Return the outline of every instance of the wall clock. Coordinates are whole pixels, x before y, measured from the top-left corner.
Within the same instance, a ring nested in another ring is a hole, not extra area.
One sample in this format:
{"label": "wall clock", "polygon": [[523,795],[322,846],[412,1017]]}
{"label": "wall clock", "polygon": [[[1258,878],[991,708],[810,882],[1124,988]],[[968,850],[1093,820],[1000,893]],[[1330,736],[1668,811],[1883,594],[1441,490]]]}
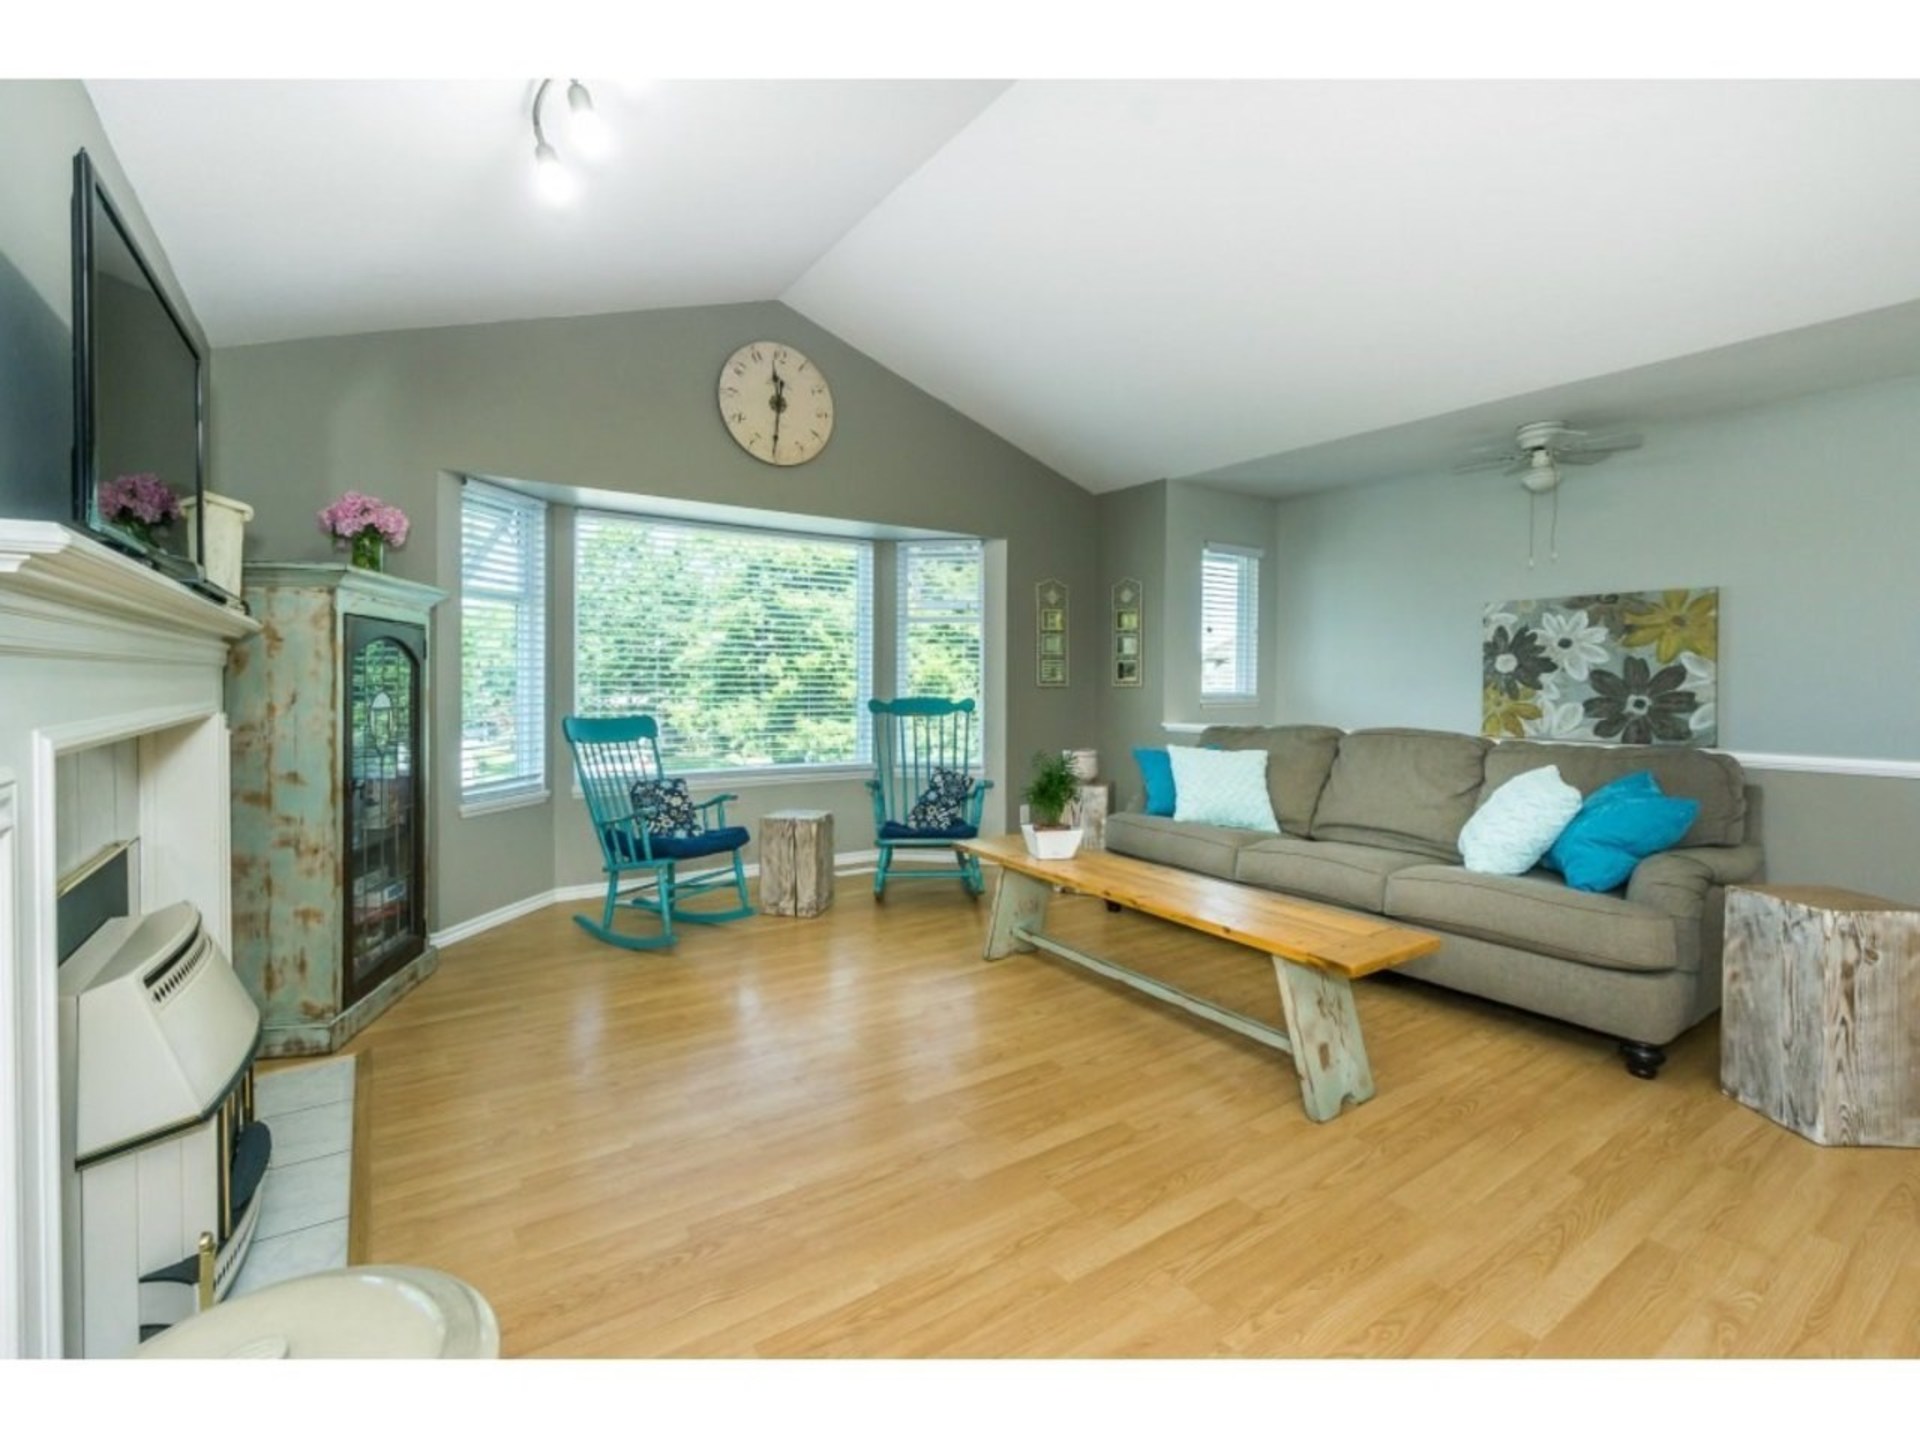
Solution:
{"label": "wall clock", "polygon": [[758,460],[781,466],[801,464],[819,454],[832,434],[834,415],[833,398],[826,378],[804,354],[789,345],[763,340],[741,346],[723,365],[718,382],[718,399],[723,420],[735,441]]}

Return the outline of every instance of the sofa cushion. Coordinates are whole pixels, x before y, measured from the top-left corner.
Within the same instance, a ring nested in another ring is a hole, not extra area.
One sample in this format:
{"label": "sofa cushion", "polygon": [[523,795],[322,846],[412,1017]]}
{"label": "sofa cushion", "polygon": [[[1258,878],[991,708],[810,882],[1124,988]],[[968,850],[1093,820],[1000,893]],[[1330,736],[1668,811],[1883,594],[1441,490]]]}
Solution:
{"label": "sofa cushion", "polygon": [[1562,780],[1556,767],[1550,766],[1522,773],[1489,793],[1463,827],[1458,841],[1466,868],[1480,873],[1518,875],[1535,867],[1583,806],[1580,792]]}
{"label": "sofa cushion", "polygon": [[1586,795],[1634,771],[1650,771],[1663,794],[1697,800],[1701,808],[1680,843],[1685,846],[1734,845],[1745,842],[1747,813],[1744,773],[1738,759],[1724,753],[1679,746],[1615,746],[1510,740],[1497,743],[1485,758],[1485,784],[1489,792],[1520,773],[1549,764],[1559,767],[1562,778]]}
{"label": "sofa cushion", "polygon": [[1191,746],[1174,746],[1169,752],[1175,795],[1174,820],[1279,833],[1280,827],[1273,815],[1266,779],[1267,752],[1258,749],[1231,751]]}
{"label": "sofa cushion", "polygon": [[1110,851],[1225,879],[1234,879],[1236,854],[1244,846],[1269,837],[1258,831],[1185,822],[1133,812],[1123,812],[1109,816],[1104,831],[1104,844]]}
{"label": "sofa cushion", "polygon": [[1342,737],[1328,780],[1313,814],[1309,832],[1314,839],[1338,840],[1458,861],[1457,839],[1482,790],[1485,756],[1492,743],[1478,736],[1411,729],[1377,729],[1352,732]]}
{"label": "sofa cushion", "polygon": [[1144,809],[1147,814],[1170,817],[1175,813],[1176,799],[1173,775],[1167,747],[1135,747],[1133,752],[1141,772],[1144,791]]}
{"label": "sofa cushion", "polygon": [[1662,795],[1650,772],[1638,770],[1593,792],[1549,849],[1543,861],[1544,868],[1560,872],[1572,888],[1589,891],[1609,891],[1625,885],[1640,860],[1672,848],[1697,816],[1699,801]]}
{"label": "sofa cushion", "polygon": [[1490,876],[1451,866],[1421,865],[1397,871],[1386,882],[1385,913],[1396,920],[1461,933],[1603,968],[1649,972],[1673,970],[1682,962],[1674,918],[1651,906],[1634,903],[1616,895],[1572,890],[1557,878],[1538,871],[1524,876]]}
{"label": "sofa cushion", "polygon": [[1208,726],[1199,737],[1201,746],[1230,750],[1261,748],[1268,752],[1267,783],[1274,814],[1282,830],[1297,835],[1305,834],[1330,771],[1342,733],[1338,728],[1313,725],[1287,725],[1279,726]]}
{"label": "sofa cushion", "polygon": [[1427,863],[1420,856],[1333,841],[1315,841],[1283,836],[1259,840],[1238,850],[1235,878],[1241,882],[1377,914],[1383,910],[1387,877],[1398,870]]}

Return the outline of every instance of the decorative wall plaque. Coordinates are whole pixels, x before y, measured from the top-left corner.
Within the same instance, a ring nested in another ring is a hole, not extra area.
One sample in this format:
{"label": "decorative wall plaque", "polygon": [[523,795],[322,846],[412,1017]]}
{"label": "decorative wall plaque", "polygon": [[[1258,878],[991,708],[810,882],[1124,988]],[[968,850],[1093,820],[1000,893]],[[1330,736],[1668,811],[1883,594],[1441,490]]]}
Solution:
{"label": "decorative wall plaque", "polygon": [[1036,589],[1037,637],[1037,684],[1041,687],[1065,687],[1068,683],[1068,585],[1056,580],[1038,582]]}
{"label": "decorative wall plaque", "polygon": [[1115,686],[1141,686],[1144,662],[1143,587],[1137,580],[1125,579],[1112,586],[1112,608],[1113,614],[1111,683]]}

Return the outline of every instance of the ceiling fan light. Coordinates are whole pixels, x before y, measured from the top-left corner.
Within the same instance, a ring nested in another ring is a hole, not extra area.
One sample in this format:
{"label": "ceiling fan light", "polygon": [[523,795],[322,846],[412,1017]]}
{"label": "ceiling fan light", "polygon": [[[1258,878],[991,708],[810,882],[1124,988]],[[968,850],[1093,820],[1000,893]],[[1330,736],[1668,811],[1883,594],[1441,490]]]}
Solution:
{"label": "ceiling fan light", "polygon": [[561,163],[558,155],[552,145],[543,140],[535,146],[535,188],[541,199],[552,205],[565,205],[576,196],[578,187],[576,178]]}
{"label": "ceiling fan light", "polygon": [[569,109],[568,133],[583,155],[593,159],[602,158],[612,150],[612,133],[604,117],[597,111],[587,88],[578,79],[570,81],[567,94]]}
{"label": "ceiling fan light", "polygon": [[1522,477],[1522,484],[1529,491],[1536,494],[1545,493],[1556,489],[1560,482],[1561,477],[1552,455],[1543,449],[1533,452],[1529,467]]}

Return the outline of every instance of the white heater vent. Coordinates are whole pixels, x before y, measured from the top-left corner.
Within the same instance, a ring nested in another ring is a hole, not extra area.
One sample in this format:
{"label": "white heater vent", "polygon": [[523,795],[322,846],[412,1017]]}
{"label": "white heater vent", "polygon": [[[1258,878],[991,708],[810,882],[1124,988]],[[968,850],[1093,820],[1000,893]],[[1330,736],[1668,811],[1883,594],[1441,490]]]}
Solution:
{"label": "white heater vent", "polygon": [[185,988],[206,961],[212,947],[209,939],[203,933],[184,955],[177,954],[143,978],[151,998],[156,1005],[162,1005]]}
{"label": "white heater vent", "polygon": [[59,969],[63,1039],[73,1070],[74,1161],[82,1168],[106,1155],[199,1122],[214,1112],[251,1063],[261,1030],[258,1008],[210,938],[202,932],[199,913],[191,903],[181,902],[146,915],[110,920]]}

